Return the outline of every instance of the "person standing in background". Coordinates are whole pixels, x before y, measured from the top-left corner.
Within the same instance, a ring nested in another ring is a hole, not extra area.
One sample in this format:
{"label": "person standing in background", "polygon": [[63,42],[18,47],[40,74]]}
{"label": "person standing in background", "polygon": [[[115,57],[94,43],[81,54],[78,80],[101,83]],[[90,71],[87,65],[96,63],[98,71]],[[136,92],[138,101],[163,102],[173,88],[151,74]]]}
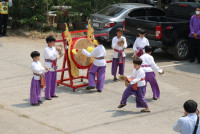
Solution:
{"label": "person standing in background", "polygon": [[5,36],[6,36],[7,28],[8,19],[8,15],[9,11],[8,13],[8,7],[12,7],[13,3],[12,5],[12,0],[0,0],[0,37]]}
{"label": "person standing in background", "polygon": [[198,61],[197,61],[200,65],[200,7],[199,5],[196,9],[196,14],[191,17],[190,24],[190,35],[189,33],[190,41],[190,58],[189,62],[195,62],[196,54],[198,58]]}

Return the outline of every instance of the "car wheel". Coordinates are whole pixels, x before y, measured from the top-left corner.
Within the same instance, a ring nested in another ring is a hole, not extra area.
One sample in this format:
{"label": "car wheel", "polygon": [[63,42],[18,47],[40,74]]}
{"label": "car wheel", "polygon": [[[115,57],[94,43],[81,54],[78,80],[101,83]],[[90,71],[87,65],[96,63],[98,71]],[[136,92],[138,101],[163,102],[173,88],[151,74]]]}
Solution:
{"label": "car wheel", "polygon": [[177,42],[173,49],[174,50],[173,54],[174,58],[178,59],[179,60],[183,60],[187,58],[189,54],[189,42],[187,40],[183,39],[182,39],[178,41]]}

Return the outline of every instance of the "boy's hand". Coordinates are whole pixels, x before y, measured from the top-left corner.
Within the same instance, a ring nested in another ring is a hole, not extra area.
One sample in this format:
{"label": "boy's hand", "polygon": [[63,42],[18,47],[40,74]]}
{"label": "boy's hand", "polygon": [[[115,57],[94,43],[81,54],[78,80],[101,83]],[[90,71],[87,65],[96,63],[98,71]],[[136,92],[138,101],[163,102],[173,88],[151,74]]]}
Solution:
{"label": "boy's hand", "polygon": [[119,40],[117,43],[117,45],[119,45],[120,47],[121,44]]}
{"label": "boy's hand", "polygon": [[158,74],[164,74],[164,70],[163,69],[161,73]]}
{"label": "boy's hand", "polygon": [[61,51],[61,47],[60,46],[56,46],[56,49],[58,52]]}
{"label": "boy's hand", "polygon": [[198,39],[198,34],[194,33],[193,35],[195,39]]}
{"label": "boy's hand", "polygon": [[45,65],[44,67],[48,72],[50,69],[51,68],[47,68]]}

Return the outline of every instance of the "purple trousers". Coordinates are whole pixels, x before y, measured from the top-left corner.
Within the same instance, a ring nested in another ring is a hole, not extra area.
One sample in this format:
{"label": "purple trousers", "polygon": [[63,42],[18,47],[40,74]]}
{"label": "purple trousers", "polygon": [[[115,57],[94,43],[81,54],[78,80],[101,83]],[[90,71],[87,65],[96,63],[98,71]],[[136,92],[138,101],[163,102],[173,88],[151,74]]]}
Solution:
{"label": "purple trousers", "polygon": [[30,103],[33,104],[37,104],[40,99],[41,101],[41,91],[40,80],[34,80],[34,78],[32,78],[30,92]]}
{"label": "purple trousers", "polygon": [[112,75],[116,77],[118,65],[119,67],[119,73],[120,75],[124,75],[125,61],[125,57],[123,57],[123,62],[124,63],[120,64],[118,58],[113,58],[112,65],[112,71],[111,69]]}
{"label": "purple trousers", "polygon": [[48,99],[52,97],[53,96],[55,96],[55,91],[57,83],[57,72],[55,71],[49,71],[45,73],[45,80],[46,84],[45,93],[45,98]]}
{"label": "purple trousers", "polygon": [[141,87],[139,87],[138,86],[137,91],[133,90],[132,85],[129,85],[125,90],[122,96],[121,104],[126,104],[127,102],[128,97],[131,95],[135,95],[136,99],[136,107],[139,108],[146,108],[148,107],[145,97],[146,90],[145,86]]}
{"label": "purple trousers", "polygon": [[149,82],[151,86],[153,93],[153,97],[155,98],[159,98],[160,96],[160,92],[158,84],[155,77],[155,73],[153,72],[148,72],[144,73],[146,74],[145,78],[146,84],[147,86],[147,82]]}
{"label": "purple trousers", "polygon": [[89,86],[91,86],[95,87],[95,76],[97,72],[98,74],[97,78],[97,82],[96,89],[97,89],[102,91],[104,86],[105,74],[105,72],[106,66],[98,66],[92,65],[92,66],[89,71],[88,78],[89,76]]}

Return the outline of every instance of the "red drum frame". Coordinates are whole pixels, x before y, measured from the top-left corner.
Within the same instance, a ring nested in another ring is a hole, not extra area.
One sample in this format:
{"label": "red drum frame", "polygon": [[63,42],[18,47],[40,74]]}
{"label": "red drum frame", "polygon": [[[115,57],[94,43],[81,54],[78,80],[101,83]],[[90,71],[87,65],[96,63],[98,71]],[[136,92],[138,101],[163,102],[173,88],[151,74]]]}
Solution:
{"label": "red drum frame", "polygon": [[[61,85],[66,86],[72,88],[75,93],[76,88],[77,89],[83,87],[88,86],[88,83],[75,85],[74,84],[73,80],[78,79],[80,79],[82,83],[84,78],[85,79],[89,80],[88,79],[88,73],[90,68],[92,64],[86,68],[83,69],[87,69],[87,74],[84,76],[78,76],[77,78],[73,78],[73,76],[71,74],[71,70],[70,70],[71,68],[69,59],[68,54],[68,49],[66,49],[68,45],[68,42],[67,41],[64,33],[62,33],[62,40],[56,40],[56,43],[60,42],[64,42],[63,43],[65,49],[62,68],[56,71],[61,73],[61,75],[60,79],[57,80],[57,86]],[[89,30],[83,30],[79,31],[72,31],[70,32],[71,34],[87,32]],[[78,37],[72,38],[72,40],[73,42],[78,39],[83,38],[87,38],[87,36],[81,36],[83,37]],[[68,78],[64,78],[64,75],[65,71],[68,71],[69,76]],[[109,34],[99,34],[97,35],[93,36],[95,37],[102,36],[106,36]],[[109,61],[107,61],[107,63],[111,63],[113,61],[111,60]],[[69,81],[69,84],[68,84],[64,82]],[[67,63],[67,68],[66,66]]]}

